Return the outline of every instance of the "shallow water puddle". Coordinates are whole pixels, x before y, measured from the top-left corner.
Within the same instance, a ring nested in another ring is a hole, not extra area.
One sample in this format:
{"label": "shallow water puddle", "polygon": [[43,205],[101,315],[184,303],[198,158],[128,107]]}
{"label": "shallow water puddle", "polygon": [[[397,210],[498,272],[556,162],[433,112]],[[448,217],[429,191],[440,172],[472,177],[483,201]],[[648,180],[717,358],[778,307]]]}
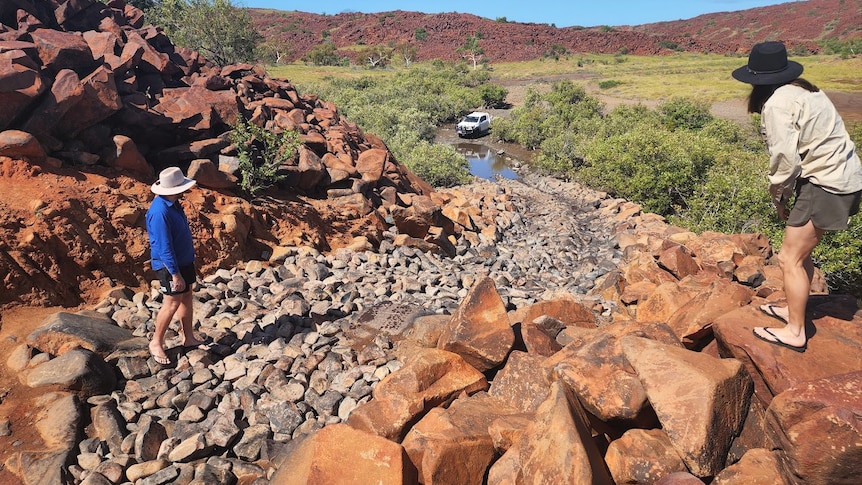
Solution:
{"label": "shallow water puddle", "polygon": [[510,179],[516,179],[518,176],[509,165],[510,157],[482,144],[461,142],[454,145],[455,149],[466,157],[470,166],[470,171],[472,175],[482,178],[492,180],[499,176]]}

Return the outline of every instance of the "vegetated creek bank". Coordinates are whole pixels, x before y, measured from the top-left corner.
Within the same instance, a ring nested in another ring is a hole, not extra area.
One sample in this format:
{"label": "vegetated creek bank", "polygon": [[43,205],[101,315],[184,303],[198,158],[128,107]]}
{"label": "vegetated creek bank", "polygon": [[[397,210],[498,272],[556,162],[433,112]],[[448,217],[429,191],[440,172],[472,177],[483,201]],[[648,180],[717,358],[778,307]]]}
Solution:
{"label": "vegetated creek bank", "polygon": [[[120,455],[140,464],[155,458],[137,450],[138,443],[156,440],[147,449],[160,449],[162,473],[174,477],[189,473],[190,463],[205,452],[208,465],[263,474],[267,471],[259,467],[292,440],[330,424],[345,421],[357,406],[371,399],[373,387],[402,364],[394,354],[390,330],[416,315],[453,313],[480,276],[490,276],[508,309],[522,308],[567,291],[587,302],[601,303],[588,293],[598,278],[617,267],[621,255],[611,231],[615,221],[599,208],[605,196],[582,186],[524,172],[516,179],[480,180],[456,190],[469,200],[492,200],[498,211],[496,241],[480,236],[477,242],[460,242],[453,257],[442,256],[392,244],[397,234],[388,234],[378,250],[363,253],[343,248],[326,255],[309,248],[297,248],[287,253],[279,264],[270,267],[253,261],[244,266],[204,275],[195,294],[197,332],[211,343],[205,347],[183,351],[173,325],[168,336],[168,354],[176,365],[164,368],[150,360],[145,348],[114,360],[122,377],[111,394],[91,397],[86,402],[95,408],[115,409],[110,415],[123,435],[99,447],[100,437],[91,436],[84,441],[70,471],[79,479],[97,466]],[[107,298],[96,309],[140,337],[149,337],[161,302],[157,291]],[[361,348],[355,345],[354,331],[368,320],[386,321]],[[207,446],[190,446],[204,439]],[[152,432],[156,420],[161,434]]]}

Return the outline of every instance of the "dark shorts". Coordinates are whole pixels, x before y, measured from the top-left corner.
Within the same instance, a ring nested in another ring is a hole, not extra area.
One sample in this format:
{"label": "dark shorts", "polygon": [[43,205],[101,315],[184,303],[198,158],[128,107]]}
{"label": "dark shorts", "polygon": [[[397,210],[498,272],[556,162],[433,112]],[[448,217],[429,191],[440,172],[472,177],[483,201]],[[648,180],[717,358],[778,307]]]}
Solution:
{"label": "dark shorts", "polygon": [[173,291],[172,286],[172,277],[166,266],[155,271],[162,287],[161,289],[163,294],[170,295],[181,294],[190,291],[192,286],[196,281],[196,270],[194,264],[183,266],[179,267],[180,273],[186,283],[185,290],[178,292]]}
{"label": "dark shorts", "polygon": [[861,191],[849,194],[833,194],[810,182],[801,180],[797,183],[796,192],[796,200],[787,220],[787,226],[798,227],[804,226],[810,220],[816,228],[829,231],[848,229],[848,219],[859,211]]}

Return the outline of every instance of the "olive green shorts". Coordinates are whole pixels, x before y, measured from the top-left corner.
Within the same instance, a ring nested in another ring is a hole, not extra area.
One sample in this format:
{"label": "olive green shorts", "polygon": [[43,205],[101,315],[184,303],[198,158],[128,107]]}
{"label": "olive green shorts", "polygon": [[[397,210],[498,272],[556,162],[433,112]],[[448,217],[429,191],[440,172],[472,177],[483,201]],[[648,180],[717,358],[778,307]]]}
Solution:
{"label": "olive green shorts", "polygon": [[829,192],[818,186],[805,180],[801,180],[797,183],[796,192],[796,200],[790,212],[787,222],[787,226],[798,227],[804,226],[810,220],[816,228],[829,231],[842,230],[847,229],[849,217],[859,212],[861,191],[849,194],[836,194]]}

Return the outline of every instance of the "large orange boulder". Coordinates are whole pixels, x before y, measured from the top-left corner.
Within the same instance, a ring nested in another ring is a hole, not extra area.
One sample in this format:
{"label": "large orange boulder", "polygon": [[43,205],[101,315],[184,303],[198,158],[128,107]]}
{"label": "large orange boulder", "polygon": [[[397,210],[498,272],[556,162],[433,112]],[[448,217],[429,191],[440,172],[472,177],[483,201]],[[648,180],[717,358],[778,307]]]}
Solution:
{"label": "large orange boulder", "polygon": [[438,341],[438,348],[459,354],[471,365],[480,371],[486,371],[495,367],[502,363],[511,350],[514,343],[514,332],[510,325],[505,306],[492,279],[486,276],[477,281],[458,308]]}
{"label": "large orange boulder", "polygon": [[273,485],[366,485],[370,483],[381,485],[417,485],[416,471],[404,450],[399,444],[367,432],[355,429],[345,424],[333,424],[307,437],[282,458],[280,466],[269,482]]}
{"label": "large orange boulder", "polygon": [[410,424],[414,423],[434,407],[448,404],[457,396],[462,393],[472,394],[487,389],[488,383],[482,374],[455,354],[437,349],[422,349],[400,369],[388,375],[374,388],[372,400],[356,408],[349,417],[348,424],[358,429],[362,429],[395,441],[401,441],[408,430]]}
{"label": "large orange boulder", "polygon": [[855,483],[862,475],[862,424],[862,370],[849,373],[827,377],[802,383],[783,392],[774,398],[767,411],[768,428],[777,448],[784,477],[789,483],[821,485],[845,483]]}
{"label": "large orange boulder", "polygon": [[610,485],[613,481],[591,432],[587,414],[570,388],[558,380],[551,385],[549,397],[537,408],[535,419],[517,440],[489,470],[487,485],[553,483]]}
{"label": "large orange boulder", "polygon": [[733,438],[741,432],[753,389],[751,380],[741,362],[733,359],[720,359],[704,354],[638,337],[627,336],[620,341],[626,358],[635,370],[645,389],[649,400],[670,440],[692,474],[701,477],[710,477],[722,470]]}
{"label": "large orange boulder", "polygon": [[807,351],[801,353],[759,340],[753,334],[752,329],[757,326],[775,327],[780,326],[781,322],[758,311],[756,303],[727,313],[717,318],[713,325],[721,355],[733,357],[743,362],[754,381],[757,398],[767,407],[773,397],[804,382],[862,370],[862,361],[858,358],[862,350],[862,316],[857,315],[858,307],[853,297],[838,295],[812,295],[809,300],[807,316],[810,322],[806,329],[808,337]]}

